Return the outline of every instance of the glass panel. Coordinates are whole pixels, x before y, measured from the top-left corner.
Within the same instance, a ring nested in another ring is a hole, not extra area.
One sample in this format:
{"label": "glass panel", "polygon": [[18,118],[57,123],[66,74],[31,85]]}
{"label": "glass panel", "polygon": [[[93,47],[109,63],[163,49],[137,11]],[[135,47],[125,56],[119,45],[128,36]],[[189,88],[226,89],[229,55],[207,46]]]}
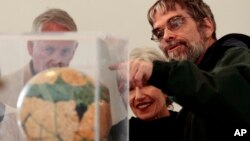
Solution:
{"label": "glass panel", "polygon": [[[126,62],[128,58],[127,40],[123,38],[99,33],[83,33],[79,34],[73,33],[52,33],[36,35],[31,34],[15,35],[0,35],[0,64],[1,72],[0,95],[0,121],[0,140],[10,140],[14,141],[33,140],[44,140],[80,141],[84,140],[89,141],[101,141],[112,140],[113,136],[123,135],[123,138],[117,140],[127,140],[127,102],[123,102],[128,92],[127,86],[121,91],[118,87],[117,71],[108,69],[110,66]],[[112,128],[121,122],[125,125],[118,128]],[[123,67],[123,73],[127,76],[127,67]],[[122,82],[127,84],[127,77]]]}

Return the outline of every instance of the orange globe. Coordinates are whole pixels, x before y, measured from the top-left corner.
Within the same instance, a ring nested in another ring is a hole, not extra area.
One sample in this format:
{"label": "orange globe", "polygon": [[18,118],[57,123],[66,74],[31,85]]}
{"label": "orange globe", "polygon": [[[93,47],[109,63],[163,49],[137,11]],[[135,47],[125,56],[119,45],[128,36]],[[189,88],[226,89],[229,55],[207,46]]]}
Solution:
{"label": "orange globe", "polygon": [[[53,68],[42,72],[33,77],[25,86],[22,91],[18,104],[18,116],[19,124],[28,141],[94,141],[97,135],[101,141],[106,141],[111,125],[111,117],[109,97],[109,92],[106,86],[100,85],[98,86],[92,79],[83,73],[74,69],[68,68]],[[98,101],[95,101],[95,96],[98,96]],[[98,117],[95,115],[99,112]]]}

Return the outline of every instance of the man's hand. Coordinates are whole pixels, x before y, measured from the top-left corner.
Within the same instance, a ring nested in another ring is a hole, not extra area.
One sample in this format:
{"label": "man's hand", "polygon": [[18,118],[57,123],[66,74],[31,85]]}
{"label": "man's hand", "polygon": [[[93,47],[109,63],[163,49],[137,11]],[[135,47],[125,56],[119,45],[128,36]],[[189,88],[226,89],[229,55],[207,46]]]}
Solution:
{"label": "man's hand", "polygon": [[131,60],[129,63],[129,79],[130,87],[136,87],[134,86],[142,87],[143,85],[143,84],[147,83],[147,82],[151,76],[152,74],[153,66],[152,62],[142,61],[137,59],[135,60]]}
{"label": "man's hand", "polygon": [[[143,85],[143,84],[147,83],[147,82],[151,76],[152,75],[153,65],[151,62],[143,61],[137,59],[133,60],[130,60],[130,61],[126,63],[122,63],[110,66],[109,67],[110,70],[117,70],[118,74],[118,84],[119,89],[125,87],[121,85],[127,84],[125,83],[128,82],[127,78],[128,78],[126,71],[128,70],[129,72],[129,83],[130,87],[137,87],[135,86],[142,87]],[[127,69],[128,67],[129,64],[129,69]]]}

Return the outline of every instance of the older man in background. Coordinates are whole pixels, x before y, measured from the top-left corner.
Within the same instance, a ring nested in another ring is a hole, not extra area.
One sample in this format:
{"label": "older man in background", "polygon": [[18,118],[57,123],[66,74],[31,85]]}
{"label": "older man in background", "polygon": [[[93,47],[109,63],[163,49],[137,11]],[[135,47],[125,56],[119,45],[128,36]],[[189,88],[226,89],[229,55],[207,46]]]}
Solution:
{"label": "older man in background", "polygon": [[[9,141],[16,141],[23,140],[16,123],[16,107],[18,98],[21,91],[25,84],[36,74],[40,72],[49,68],[56,67],[61,67],[68,66],[74,55],[75,51],[77,47],[77,42],[66,40],[68,41],[42,40],[37,40],[35,41],[28,41],[28,47],[27,45],[28,52],[31,57],[31,61],[21,69],[12,74],[3,77],[2,80],[4,83],[4,87],[1,88],[0,93],[0,100],[1,104],[0,111],[0,119],[2,119],[0,125],[0,140]],[[33,33],[50,32],[77,32],[77,26],[72,18],[67,12],[60,9],[49,9],[34,19],[33,24],[32,31]]]}

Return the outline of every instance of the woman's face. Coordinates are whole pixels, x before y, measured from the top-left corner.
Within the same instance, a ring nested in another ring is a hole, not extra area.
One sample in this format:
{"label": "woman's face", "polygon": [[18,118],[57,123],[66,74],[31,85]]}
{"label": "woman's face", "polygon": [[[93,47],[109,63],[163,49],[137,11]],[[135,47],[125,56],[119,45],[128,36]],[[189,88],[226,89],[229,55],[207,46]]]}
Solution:
{"label": "woman's face", "polygon": [[165,116],[168,112],[166,101],[167,96],[164,94],[163,94],[161,90],[151,85],[147,86],[145,86],[141,88],[136,87],[130,90],[129,101],[130,106],[134,114],[139,118],[143,120],[153,120],[157,118]]}

